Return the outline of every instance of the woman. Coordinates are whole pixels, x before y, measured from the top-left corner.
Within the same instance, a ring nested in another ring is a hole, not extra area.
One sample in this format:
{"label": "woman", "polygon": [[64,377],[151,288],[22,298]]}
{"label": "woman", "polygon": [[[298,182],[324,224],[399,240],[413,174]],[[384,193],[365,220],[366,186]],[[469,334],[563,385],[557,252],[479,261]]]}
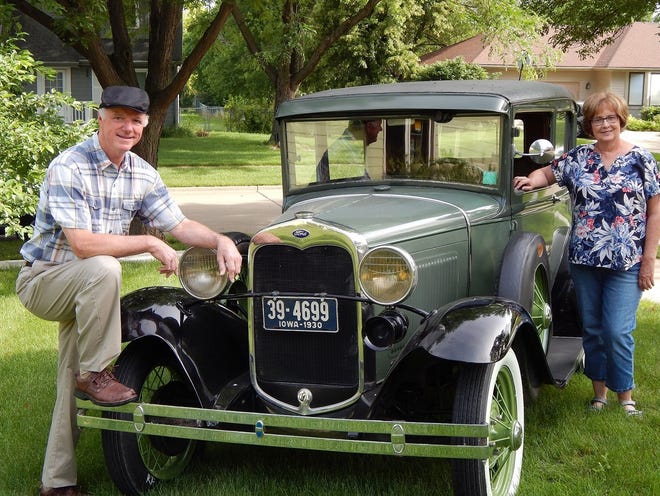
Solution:
{"label": "woman", "polygon": [[627,105],[620,97],[608,92],[592,94],[583,104],[584,130],[595,139],[595,143],[577,146],[550,165],[534,171],[527,177],[514,177],[514,187],[525,191],[547,186],[555,182],[568,188],[573,200],[572,228],[569,249],[570,270],[575,286],[583,328],[583,344],[585,355],[585,375],[592,380],[594,395],[589,408],[600,412],[607,404],[607,389],[614,391],[621,406],[628,415],[642,415],[632,398],[634,341],[631,333],[635,327],[635,316],[642,292],[653,287],[655,261],[660,233],[660,189],[657,163],[651,153],[622,139],[620,134],[626,125],[628,117]]}

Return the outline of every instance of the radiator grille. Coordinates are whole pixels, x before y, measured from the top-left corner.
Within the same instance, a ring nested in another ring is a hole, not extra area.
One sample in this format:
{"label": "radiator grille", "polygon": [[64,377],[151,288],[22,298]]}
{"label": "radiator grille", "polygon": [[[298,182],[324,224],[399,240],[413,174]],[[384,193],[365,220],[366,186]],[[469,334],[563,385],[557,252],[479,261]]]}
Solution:
{"label": "radiator grille", "polygon": [[[270,395],[288,404],[297,404],[296,393],[299,388],[318,386],[312,406],[336,403],[354,395],[359,382],[359,364],[357,334],[357,305],[354,301],[338,300],[338,313],[339,331],[334,333],[265,330],[263,326],[262,303],[261,298],[254,298],[254,344],[256,377],[261,389]],[[355,291],[352,261],[349,253],[342,248],[331,246],[316,246],[303,250],[282,244],[261,247],[255,254],[253,265],[253,291],[258,292],[279,292],[326,293],[355,296]]]}

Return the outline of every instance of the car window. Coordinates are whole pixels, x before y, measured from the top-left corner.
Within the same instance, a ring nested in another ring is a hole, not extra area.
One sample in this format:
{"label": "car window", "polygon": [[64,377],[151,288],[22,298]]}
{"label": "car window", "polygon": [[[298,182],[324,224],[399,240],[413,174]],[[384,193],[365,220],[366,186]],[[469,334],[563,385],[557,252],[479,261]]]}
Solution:
{"label": "car window", "polygon": [[500,174],[503,117],[497,114],[454,115],[437,113],[433,116],[387,117],[306,121],[285,123],[284,132],[286,151],[285,173],[289,188],[294,189],[311,185],[353,180],[357,181],[402,180],[426,180],[493,187],[497,185]]}

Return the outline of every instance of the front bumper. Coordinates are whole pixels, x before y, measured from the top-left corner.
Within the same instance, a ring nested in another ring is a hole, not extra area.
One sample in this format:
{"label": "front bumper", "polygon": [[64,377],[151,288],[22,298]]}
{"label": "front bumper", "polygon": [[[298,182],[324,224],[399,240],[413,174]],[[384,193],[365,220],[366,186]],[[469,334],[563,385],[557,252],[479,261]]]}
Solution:
{"label": "front bumper", "polygon": [[[516,426],[511,426],[511,432],[502,432],[500,427],[495,437],[499,441],[493,441],[493,432],[488,424],[458,424],[346,419],[270,414],[184,407],[142,403],[132,403],[117,407],[101,407],[88,401],[77,399],[78,414],[77,423],[79,427],[94,428],[146,435],[180,438],[195,440],[337,452],[440,458],[475,459],[487,459],[495,453],[501,443],[508,444],[516,435]],[[130,415],[129,420],[111,419],[100,416],[99,412],[118,412]],[[478,445],[452,444],[451,438],[466,438]]]}

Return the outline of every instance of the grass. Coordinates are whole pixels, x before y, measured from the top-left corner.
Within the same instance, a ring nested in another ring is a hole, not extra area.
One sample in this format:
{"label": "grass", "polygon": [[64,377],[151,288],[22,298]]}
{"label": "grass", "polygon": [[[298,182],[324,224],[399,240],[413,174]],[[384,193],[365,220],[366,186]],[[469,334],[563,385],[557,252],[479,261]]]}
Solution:
{"label": "grass", "polygon": [[[555,496],[559,494],[578,494],[585,496],[632,494],[643,496],[660,494],[659,461],[655,451],[660,441],[660,352],[656,344],[657,330],[660,326],[660,305],[643,301],[638,312],[636,367],[637,390],[635,396],[644,412],[642,420],[624,417],[611,396],[611,406],[600,415],[589,414],[584,407],[591,396],[589,380],[577,374],[564,390],[545,385],[537,402],[527,409],[525,459],[519,496]],[[431,486],[436,494],[451,494],[449,463],[445,461],[339,454],[216,444],[208,444],[184,474],[177,479],[163,484],[150,493],[155,496],[214,495],[218,494],[243,495],[409,495],[428,494]],[[3,310],[2,329],[0,336],[0,417],[3,421],[0,449],[4,461],[0,465],[0,494],[8,496],[36,494],[54,397],[57,349],[56,324],[37,319],[25,310],[15,296],[14,283],[18,269],[0,270],[0,305]],[[76,454],[80,481],[95,496],[117,495],[105,468],[99,431],[84,430]],[[157,263],[125,263],[123,293],[152,284],[177,284],[175,279],[166,280],[157,273]]]}
{"label": "grass", "polygon": [[169,187],[202,186],[281,185],[280,150],[267,144],[268,135],[211,131],[207,137],[163,138],[160,143],[158,169],[164,181]]}

